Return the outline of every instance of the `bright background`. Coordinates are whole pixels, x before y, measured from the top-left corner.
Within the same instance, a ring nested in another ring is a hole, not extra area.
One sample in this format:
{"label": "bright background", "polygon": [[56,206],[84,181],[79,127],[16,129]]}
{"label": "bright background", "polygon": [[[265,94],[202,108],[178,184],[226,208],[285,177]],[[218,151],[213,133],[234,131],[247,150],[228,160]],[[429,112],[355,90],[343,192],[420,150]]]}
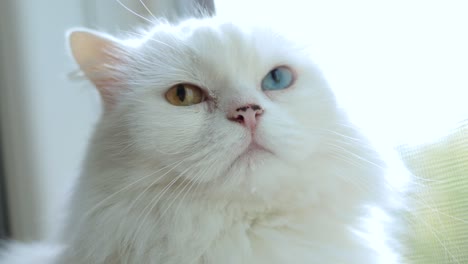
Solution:
{"label": "bright background", "polygon": [[361,0],[346,1],[342,0],[313,1],[291,0],[285,1],[249,0],[237,0],[235,5],[228,1],[218,1],[221,16],[241,16],[246,23],[266,23],[304,41],[310,47],[315,59],[324,72],[344,103],[362,116],[378,123],[372,125],[380,128],[379,133],[391,135],[392,140],[396,143],[421,142],[446,132],[447,128],[468,116],[468,2],[452,0],[427,1],[413,0],[395,0],[391,1]]}

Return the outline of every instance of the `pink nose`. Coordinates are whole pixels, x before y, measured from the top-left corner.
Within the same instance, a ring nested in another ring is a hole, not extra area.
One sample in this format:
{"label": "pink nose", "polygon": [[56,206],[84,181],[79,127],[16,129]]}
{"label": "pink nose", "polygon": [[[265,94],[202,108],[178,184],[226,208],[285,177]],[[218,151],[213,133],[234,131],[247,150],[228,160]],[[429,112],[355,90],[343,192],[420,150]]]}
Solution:
{"label": "pink nose", "polygon": [[256,127],[258,120],[258,116],[262,115],[264,111],[259,105],[253,104],[249,104],[232,110],[228,113],[228,119],[232,121],[237,122],[243,125],[252,130]]}

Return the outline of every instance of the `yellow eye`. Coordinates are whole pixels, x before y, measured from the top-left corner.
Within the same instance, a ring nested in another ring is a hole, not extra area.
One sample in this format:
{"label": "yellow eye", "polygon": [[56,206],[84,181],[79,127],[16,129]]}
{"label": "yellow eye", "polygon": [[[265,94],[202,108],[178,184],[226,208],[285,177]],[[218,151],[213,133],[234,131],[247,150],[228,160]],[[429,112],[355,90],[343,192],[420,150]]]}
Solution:
{"label": "yellow eye", "polygon": [[166,94],[166,98],[171,105],[180,106],[188,106],[200,103],[204,100],[204,96],[203,91],[199,87],[189,84],[178,84],[173,86],[168,90]]}

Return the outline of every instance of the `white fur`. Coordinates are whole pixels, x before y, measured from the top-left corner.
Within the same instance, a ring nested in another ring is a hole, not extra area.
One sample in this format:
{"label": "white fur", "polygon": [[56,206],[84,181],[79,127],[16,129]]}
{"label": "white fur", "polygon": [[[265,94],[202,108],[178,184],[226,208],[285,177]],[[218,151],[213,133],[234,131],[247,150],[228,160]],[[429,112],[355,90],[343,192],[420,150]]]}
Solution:
{"label": "white fur", "polygon": [[[349,121],[343,110],[336,103],[332,92],[307,54],[276,34],[264,29],[246,29],[212,18],[186,21],[178,25],[158,24],[135,45],[120,43],[124,50],[120,64],[115,65],[113,74],[121,83],[118,99],[100,120],[90,146],[82,175],[76,187],[62,243],[66,248],[57,254],[55,261],[31,257],[34,261],[0,261],[4,264],[32,263],[43,264],[105,264],[134,263],[183,264],[187,263],[206,264],[344,263],[349,264],[380,263],[384,257],[356,233],[369,205],[387,207],[387,199],[392,195],[385,180],[385,164],[365,138]],[[239,103],[256,103],[266,109],[259,123],[256,139],[275,154],[263,153],[238,158],[250,141],[250,131],[226,118],[227,109]],[[170,86],[182,82],[193,83],[207,90],[215,100],[188,107],[176,107],[165,101],[164,94]],[[261,79],[277,65],[287,65],[295,71],[297,79],[292,87],[284,91],[264,92],[260,89]]]}

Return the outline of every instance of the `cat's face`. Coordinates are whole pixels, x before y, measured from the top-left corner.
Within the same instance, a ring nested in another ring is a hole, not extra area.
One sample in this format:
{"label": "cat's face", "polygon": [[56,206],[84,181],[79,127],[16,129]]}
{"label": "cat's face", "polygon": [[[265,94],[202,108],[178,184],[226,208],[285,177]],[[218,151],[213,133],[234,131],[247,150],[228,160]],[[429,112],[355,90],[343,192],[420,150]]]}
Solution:
{"label": "cat's face", "polygon": [[256,29],[242,29],[230,24],[219,23],[211,19],[187,21],[177,26],[162,25],[147,34],[138,45],[126,46],[121,43],[120,48],[125,50],[124,59],[116,59],[120,74],[115,77],[123,88],[107,109],[103,121],[110,130],[125,134],[124,145],[115,144],[122,150],[114,149],[130,160],[144,159],[149,164],[152,160],[159,165],[171,167],[175,177],[198,182],[232,182],[237,187],[241,184],[257,182],[261,179],[280,183],[293,175],[292,169],[307,163],[312,155],[320,150],[324,133],[336,120],[336,105],[332,94],[316,68],[306,54],[287,41],[268,30]]}

